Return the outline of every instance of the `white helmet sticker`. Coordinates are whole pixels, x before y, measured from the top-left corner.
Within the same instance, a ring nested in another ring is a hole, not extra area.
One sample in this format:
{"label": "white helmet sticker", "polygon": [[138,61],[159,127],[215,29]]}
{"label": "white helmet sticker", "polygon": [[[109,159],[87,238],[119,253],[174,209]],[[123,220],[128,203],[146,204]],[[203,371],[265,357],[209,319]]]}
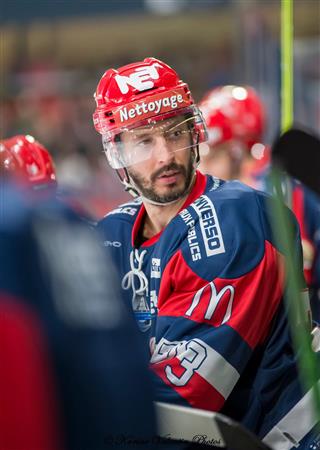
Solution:
{"label": "white helmet sticker", "polygon": [[156,68],[162,66],[158,63],[155,63],[149,66],[136,68],[135,71],[128,76],[118,75],[115,76],[115,79],[122,94],[127,94],[129,90],[129,86],[133,87],[138,90],[142,91],[153,88],[154,86],[153,80],[159,79],[159,74]]}

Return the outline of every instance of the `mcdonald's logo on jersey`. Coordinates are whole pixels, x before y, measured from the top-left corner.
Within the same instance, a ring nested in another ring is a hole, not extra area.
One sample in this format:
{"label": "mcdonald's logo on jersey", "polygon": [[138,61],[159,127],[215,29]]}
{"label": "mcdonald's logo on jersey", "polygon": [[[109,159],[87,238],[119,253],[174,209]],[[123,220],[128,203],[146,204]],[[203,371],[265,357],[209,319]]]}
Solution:
{"label": "mcdonald's logo on jersey", "polygon": [[235,291],[234,287],[231,285],[224,286],[220,291],[218,291],[213,281],[198,290],[194,296],[191,304],[185,315],[192,319],[199,320],[197,319],[203,320],[204,319],[210,321],[216,326],[222,325],[229,320],[231,316]]}

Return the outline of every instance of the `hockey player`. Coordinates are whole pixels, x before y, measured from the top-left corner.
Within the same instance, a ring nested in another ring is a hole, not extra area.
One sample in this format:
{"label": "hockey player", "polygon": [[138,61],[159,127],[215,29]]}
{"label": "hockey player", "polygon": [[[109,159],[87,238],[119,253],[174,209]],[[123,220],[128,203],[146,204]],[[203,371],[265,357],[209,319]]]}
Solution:
{"label": "hockey player", "polygon": [[[214,175],[218,174],[224,179],[238,179],[255,188],[266,191],[273,192],[269,181],[270,151],[268,147],[262,143],[266,120],[264,106],[256,91],[252,87],[244,86],[221,86],[212,90],[205,95],[199,106],[203,114],[208,127],[209,145],[203,151],[207,154],[202,155],[200,168],[203,172]],[[320,323],[320,203],[316,195],[296,180],[285,176],[282,184],[284,197],[287,205],[294,213],[299,223],[302,241],[304,266],[304,275],[310,290],[312,311],[315,322]]]}
{"label": "hockey player", "polygon": [[86,449],[105,450],[111,448],[132,448],[130,443],[135,442],[135,448],[145,448],[145,442],[151,442],[155,429],[150,382],[147,370],[147,352],[130,311],[121,300],[116,275],[109,257],[101,248],[95,235],[69,208],[53,199],[30,204],[30,197],[15,189],[4,179],[0,180],[1,196],[0,235],[1,256],[0,261],[0,356],[1,360],[0,387],[1,408],[0,413],[1,449],[29,450]]}
{"label": "hockey player", "polygon": [[[102,135],[104,149],[110,165],[117,171],[124,185],[137,199],[121,206],[107,215],[98,225],[105,247],[110,248],[122,278],[122,286],[142,331],[150,340],[151,360],[157,399],[224,413],[241,422],[275,449],[295,447],[306,448],[314,438],[311,431],[317,422],[311,413],[311,392],[303,392],[297,377],[296,358],[292,349],[283,297],[285,286],[284,272],[286,255],[274,243],[268,212],[270,197],[237,181],[226,182],[211,176],[205,176],[195,169],[199,161],[199,144],[206,139],[205,125],[200,112],[194,103],[189,88],[169,66],[153,57],[143,61],[106,71],[99,82],[95,95],[97,106],[94,116],[95,127]],[[296,222],[292,216],[297,242],[296,265],[301,268],[301,245]]]}

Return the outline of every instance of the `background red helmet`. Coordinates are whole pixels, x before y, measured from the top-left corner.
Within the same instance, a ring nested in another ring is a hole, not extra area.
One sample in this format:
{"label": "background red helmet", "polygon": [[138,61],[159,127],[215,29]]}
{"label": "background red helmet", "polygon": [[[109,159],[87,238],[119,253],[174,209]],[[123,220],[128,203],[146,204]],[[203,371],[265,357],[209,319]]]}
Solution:
{"label": "background red helmet", "polygon": [[215,145],[232,140],[236,140],[242,142],[249,151],[255,143],[260,143],[263,136],[265,125],[265,114],[264,107],[259,97],[256,92],[252,87],[244,86],[221,86],[210,91],[205,95],[199,106],[202,112],[208,128],[208,137],[210,145]]}
{"label": "background red helmet", "polygon": [[193,124],[198,136],[197,143],[202,142],[206,139],[206,132],[205,125],[200,112],[194,104],[188,85],[180,79],[177,73],[170,67],[161,61],[154,58],[146,58],[142,62],[138,62],[121,67],[117,70],[110,69],[104,73],[97,87],[95,98],[97,106],[93,116],[94,124],[97,131],[103,135],[103,143],[110,165],[116,169],[126,167],[126,163],[122,160],[116,141],[116,136],[123,131],[175,116],[187,114],[193,119]]}
{"label": "background red helmet", "polygon": [[31,136],[27,135],[18,135],[0,142],[0,159],[1,169],[16,177],[21,182],[35,189],[40,189],[48,187],[57,187],[56,174],[54,164],[51,156],[47,149],[44,147]]}

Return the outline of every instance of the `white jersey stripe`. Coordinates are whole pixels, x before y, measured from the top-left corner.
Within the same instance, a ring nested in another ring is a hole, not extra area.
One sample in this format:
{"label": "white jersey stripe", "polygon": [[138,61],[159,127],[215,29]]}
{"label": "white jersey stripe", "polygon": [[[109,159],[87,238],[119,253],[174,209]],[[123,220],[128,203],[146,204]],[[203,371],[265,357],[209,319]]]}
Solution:
{"label": "white jersey stripe", "polygon": [[[298,444],[317,423],[317,417],[313,410],[312,390],[309,390],[305,396],[281,419],[275,427],[271,429],[267,435],[262,440],[274,450],[288,450],[298,445]],[[320,382],[318,382],[318,388]]]}
{"label": "white jersey stripe", "polygon": [[207,353],[207,357],[197,371],[200,376],[201,376],[209,383],[226,399],[227,399],[237,382],[240,376],[237,370],[220,354],[215,350],[198,338],[193,341],[197,341],[206,347]]}

